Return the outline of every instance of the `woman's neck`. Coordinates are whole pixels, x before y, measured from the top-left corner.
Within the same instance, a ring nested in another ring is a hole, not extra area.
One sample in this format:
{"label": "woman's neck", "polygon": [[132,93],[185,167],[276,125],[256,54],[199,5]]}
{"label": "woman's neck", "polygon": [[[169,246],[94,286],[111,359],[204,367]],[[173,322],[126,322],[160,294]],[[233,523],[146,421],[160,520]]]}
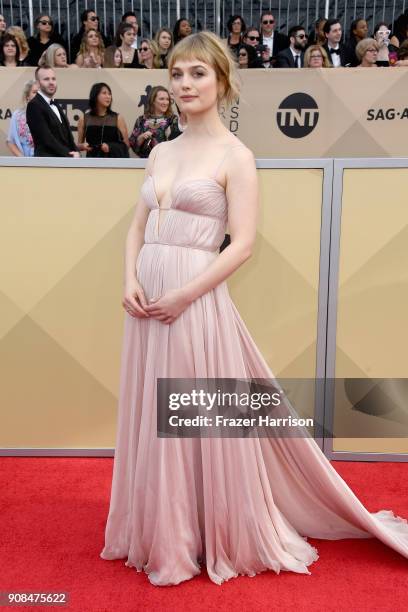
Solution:
{"label": "woman's neck", "polygon": [[105,107],[99,106],[99,104],[96,108],[96,115],[103,117],[107,115],[108,113],[108,109]]}
{"label": "woman's neck", "polygon": [[196,143],[200,141],[214,140],[223,136],[228,132],[221,120],[216,105],[209,110],[199,114],[192,114],[186,113],[185,116],[188,128],[185,132],[185,138],[188,139],[192,138]]}
{"label": "woman's neck", "polygon": [[241,34],[239,33],[231,33],[230,36],[230,43],[235,44],[239,43],[241,38]]}
{"label": "woman's neck", "polygon": [[133,47],[124,42],[122,42],[122,44],[120,48],[126,53],[133,51]]}
{"label": "woman's neck", "polygon": [[5,58],[4,61],[4,65],[7,66],[17,66],[17,62],[15,58],[10,58],[12,59]]}
{"label": "woman's neck", "polygon": [[144,64],[146,67],[150,69],[153,68],[153,58],[150,59],[145,61]]}
{"label": "woman's neck", "polygon": [[42,43],[46,43],[50,40],[50,36],[48,34],[44,33],[40,33],[40,37],[39,35],[40,41]]}

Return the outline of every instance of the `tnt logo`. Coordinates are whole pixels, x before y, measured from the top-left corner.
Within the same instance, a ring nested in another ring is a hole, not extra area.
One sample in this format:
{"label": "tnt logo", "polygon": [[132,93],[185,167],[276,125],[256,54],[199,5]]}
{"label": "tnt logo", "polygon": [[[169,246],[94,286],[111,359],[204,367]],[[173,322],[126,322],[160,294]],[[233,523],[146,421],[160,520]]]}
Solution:
{"label": "tnt logo", "polygon": [[296,93],[290,95],[282,101],[277,112],[277,124],[282,133],[291,138],[302,138],[310,134],[316,126],[319,118],[319,112],[317,104],[313,98],[307,94],[303,93]]}
{"label": "tnt logo", "polygon": [[66,115],[71,128],[73,132],[77,131],[78,122],[80,118],[85,112],[88,108],[88,100],[82,99],[61,99],[57,98],[58,103],[60,104],[64,111]]}

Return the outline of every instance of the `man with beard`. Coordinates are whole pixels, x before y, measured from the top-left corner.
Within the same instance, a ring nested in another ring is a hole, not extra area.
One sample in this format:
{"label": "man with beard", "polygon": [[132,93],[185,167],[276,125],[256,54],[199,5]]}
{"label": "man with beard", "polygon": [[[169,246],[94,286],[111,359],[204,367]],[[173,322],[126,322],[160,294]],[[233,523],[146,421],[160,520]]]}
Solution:
{"label": "man with beard", "polygon": [[305,30],[302,26],[295,26],[290,29],[289,34],[290,44],[289,48],[282,51],[277,55],[277,59],[276,68],[302,68],[304,64],[304,53],[307,43],[307,38]]}

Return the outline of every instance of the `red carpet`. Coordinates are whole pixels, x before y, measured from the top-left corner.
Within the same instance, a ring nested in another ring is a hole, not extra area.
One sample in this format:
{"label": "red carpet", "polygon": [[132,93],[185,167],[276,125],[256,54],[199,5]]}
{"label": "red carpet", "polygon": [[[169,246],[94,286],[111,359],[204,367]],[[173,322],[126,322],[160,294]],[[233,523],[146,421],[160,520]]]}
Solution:
{"label": "red carpet", "polygon": [[[155,587],[150,584],[145,574],[124,566],[124,561],[103,561],[99,556],[103,543],[103,536],[108,507],[112,466],[112,459],[52,458],[8,458],[0,458],[0,551],[0,590],[55,592],[65,591],[71,595],[69,604],[58,608],[71,611],[95,612],[195,610],[261,611],[270,610],[366,611],[397,612],[407,609],[408,593],[408,560],[375,539],[357,540],[309,540],[319,549],[320,559],[310,567],[311,576],[282,572],[279,576],[270,570],[253,577],[238,577],[218,586],[209,580],[203,567],[202,574],[177,586]],[[334,466],[369,510],[391,509],[400,516],[408,518],[408,465],[401,463],[368,463],[334,462]],[[55,607],[19,606],[2,610],[55,610]]]}

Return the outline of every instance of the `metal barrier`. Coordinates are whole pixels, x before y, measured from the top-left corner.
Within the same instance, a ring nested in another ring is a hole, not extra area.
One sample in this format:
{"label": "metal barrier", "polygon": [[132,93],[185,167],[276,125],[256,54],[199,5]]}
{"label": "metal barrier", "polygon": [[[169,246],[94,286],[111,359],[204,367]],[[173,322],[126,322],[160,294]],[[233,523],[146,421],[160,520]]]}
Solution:
{"label": "metal barrier", "polygon": [[31,35],[34,29],[34,19],[42,13],[49,13],[56,22],[59,32],[69,40],[81,27],[80,14],[85,9],[94,10],[101,18],[101,28],[105,35],[112,36],[115,31],[123,13],[127,11],[133,11],[138,15],[140,35],[151,38],[158,29],[163,26],[172,28],[177,19],[184,17],[190,20],[194,30],[208,29],[216,32],[222,36],[226,36],[227,30],[226,26],[229,16],[236,14],[242,15],[247,25],[259,25],[260,14],[266,10],[270,10],[276,18],[278,30],[286,32],[295,24],[301,24],[308,30],[312,29],[316,19],[323,16],[340,18],[346,34],[352,20],[360,16],[367,19],[370,31],[378,21],[383,21],[392,24],[396,18],[405,11],[406,0],[361,0],[273,0],[216,0],[209,2],[200,0],[95,0],[0,0],[0,13],[4,15],[8,24],[21,25]]}

